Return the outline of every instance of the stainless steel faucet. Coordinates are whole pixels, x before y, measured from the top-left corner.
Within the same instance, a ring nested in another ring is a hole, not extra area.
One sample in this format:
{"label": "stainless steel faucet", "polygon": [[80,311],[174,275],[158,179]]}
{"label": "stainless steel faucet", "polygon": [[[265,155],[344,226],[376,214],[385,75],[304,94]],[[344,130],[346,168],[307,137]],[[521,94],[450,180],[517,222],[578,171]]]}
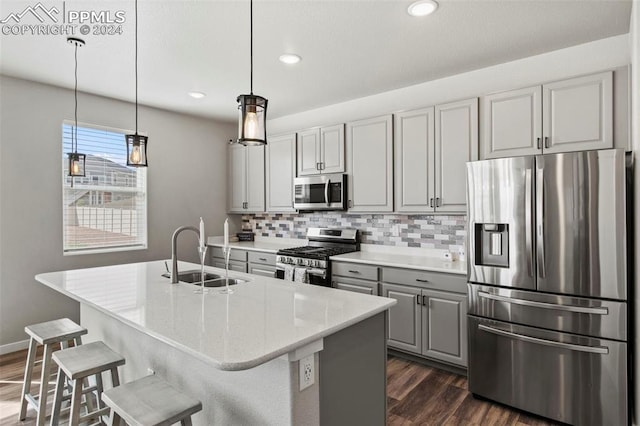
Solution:
{"label": "stainless steel faucet", "polygon": [[171,262],[172,260],[171,283],[173,284],[178,283],[178,268],[177,261],[178,263],[177,254],[177,238],[180,233],[185,230],[190,230],[194,232],[199,236],[199,229],[193,226],[181,226],[174,231],[171,241],[172,249]]}

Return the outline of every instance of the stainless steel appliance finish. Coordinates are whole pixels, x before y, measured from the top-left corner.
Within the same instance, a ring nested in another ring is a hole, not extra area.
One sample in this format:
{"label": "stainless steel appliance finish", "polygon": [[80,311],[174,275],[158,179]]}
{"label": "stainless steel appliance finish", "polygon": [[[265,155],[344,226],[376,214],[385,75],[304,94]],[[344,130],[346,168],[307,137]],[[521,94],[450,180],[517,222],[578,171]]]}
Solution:
{"label": "stainless steel appliance finish", "polygon": [[347,210],[347,174],[324,174],[322,175],[299,177],[294,179],[294,197],[293,208],[300,210]]}
{"label": "stainless steel appliance finish", "polygon": [[469,388],[471,392],[499,402],[570,424],[583,425],[627,425],[627,343],[563,333],[469,316]]}
{"label": "stainless steel appliance finish", "polygon": [[306,269],[310,284],[325,286],[331,286],[331,267],[330,256],[356,251],[360,249],[359,235],[357,229],[343,228],[308,228],[307,232],[308,246],[279,250],[276,257],[276,278],[284,279],[286,266],[293,266]]}
{"label": "stainless steel appliance finish", "polygon": [[468,270],[469,290],[469,389],[472,393],[563,422],[590,425],[628,423],[627,349],[628,331],[627,243],[626,158],[623,150],[602,150],[483,161],[467,163],[469,242]]}

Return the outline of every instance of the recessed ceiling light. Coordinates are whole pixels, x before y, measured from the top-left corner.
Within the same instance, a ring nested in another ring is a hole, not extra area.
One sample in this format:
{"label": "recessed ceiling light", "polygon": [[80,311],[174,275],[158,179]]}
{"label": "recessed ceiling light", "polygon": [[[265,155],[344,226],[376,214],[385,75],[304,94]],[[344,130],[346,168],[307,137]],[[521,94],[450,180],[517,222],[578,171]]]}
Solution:
{"label": "recessed ceiling light", "polygon": [[408,13],[412,16],[420,17],[428,15],[434,12],[438,7],[438,2],[431,0],[420,0],[411,4],[408,8]]}
{"label": "recessed ceiling light", "polygon": [[189,96],[196,99],[201,99],[205,97],[206,95],[205,93],[196,91],[190,91],[192,92],[188,92]]}
{"label": "recessed ceiling light", "polygon": [[279,57],[280,61],[286,64],[295,64],[301,61],[301,57],[299,55],[293,54],[284,54]]}

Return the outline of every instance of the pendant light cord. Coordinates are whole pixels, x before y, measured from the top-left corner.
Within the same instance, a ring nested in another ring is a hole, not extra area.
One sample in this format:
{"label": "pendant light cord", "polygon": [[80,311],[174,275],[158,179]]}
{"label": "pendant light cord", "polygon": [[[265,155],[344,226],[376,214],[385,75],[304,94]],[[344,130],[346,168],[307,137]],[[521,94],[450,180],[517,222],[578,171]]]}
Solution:
{"label": "pendant light cord", "polygon": [[74,89],[75,99],[75,130],[74,128],[75,134],[75,149],[74,146],[74,135],[72,131],[72,150],[75,154],[77,151],[77,138],[78,140],[77,134],[78,120],[77,116],[78,106],[78,99],[77,95],[78,83],[78,61],[77,59],[78,43],[74,41],[75,47],[75,85]]}
{"label": "pendant light cord", "polygon": [[139,1],[135,0],[135,83],[136,89],[135,100],[136,104],[135,119],[135,123],[136,129],[135,134],[138,135],[138,2]]}
{"label": "pendant light cord", "polygon": [[251,91],[250,92],[252,96],[253,94],[253,0],[250,0],[250,87]]}

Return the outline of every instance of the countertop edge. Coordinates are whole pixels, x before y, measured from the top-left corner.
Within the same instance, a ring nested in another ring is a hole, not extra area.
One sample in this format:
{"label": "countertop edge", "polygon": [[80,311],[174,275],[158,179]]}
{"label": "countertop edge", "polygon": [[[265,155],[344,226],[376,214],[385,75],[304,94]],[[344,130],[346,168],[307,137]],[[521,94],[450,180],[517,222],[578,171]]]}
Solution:
{"label": "countertop edge", "polygon": [[467,276],[467,271],[454,270],[446,268],[413,265],[390,261],[387,262],[378,260],[356,259],[345,257],[341,257],[345,255],[330,256],[330,261],[336,261],[360,264],[364,264],[376,266],[418,270],[424,271],[444,273]]}

